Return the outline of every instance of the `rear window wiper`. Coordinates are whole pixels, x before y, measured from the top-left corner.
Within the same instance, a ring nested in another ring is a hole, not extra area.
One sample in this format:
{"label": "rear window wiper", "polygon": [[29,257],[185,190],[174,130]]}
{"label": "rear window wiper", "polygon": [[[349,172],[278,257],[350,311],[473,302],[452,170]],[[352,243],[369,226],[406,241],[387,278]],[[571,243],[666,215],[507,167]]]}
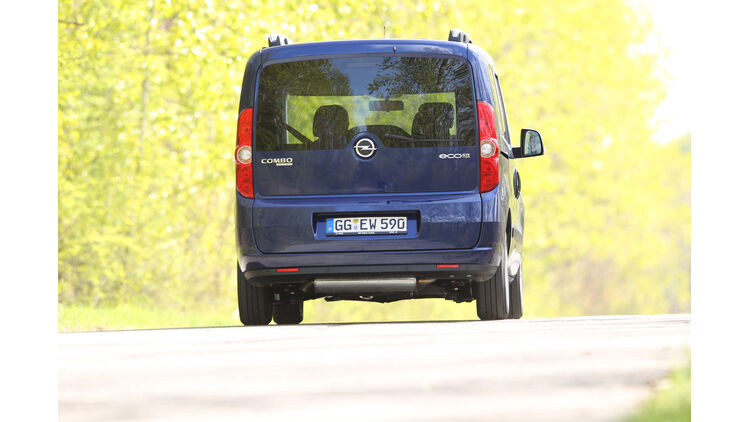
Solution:
{"label": "rear window wiper", "polygon": [[408,142],[453,142],[453,139],[416,139],[409,137],[395,134],[385,133],[383,137],[398,140]]}

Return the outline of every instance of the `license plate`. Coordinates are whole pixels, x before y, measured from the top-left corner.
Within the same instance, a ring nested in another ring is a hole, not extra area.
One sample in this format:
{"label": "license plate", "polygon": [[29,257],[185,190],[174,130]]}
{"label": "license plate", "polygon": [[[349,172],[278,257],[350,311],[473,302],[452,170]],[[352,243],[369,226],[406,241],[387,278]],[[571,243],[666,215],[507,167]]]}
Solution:
{"label": "license plate", "polygon": [[326,219],[326,235],[332,236],[341,235],[367,235],[390,234],[407,234],[407,217],[403,216],[396,217],[392,216],[377,217],[360,217],[330,218]]}

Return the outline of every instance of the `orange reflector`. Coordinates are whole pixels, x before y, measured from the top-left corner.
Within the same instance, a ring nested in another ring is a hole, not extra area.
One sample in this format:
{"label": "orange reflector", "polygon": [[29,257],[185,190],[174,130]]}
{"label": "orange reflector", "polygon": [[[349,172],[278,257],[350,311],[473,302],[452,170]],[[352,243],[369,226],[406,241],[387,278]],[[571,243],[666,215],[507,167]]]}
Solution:
{"label": "orange reflector", "polygon": [[459,264],[438,264],[435,266],[439,269],[454,268],[459,268]]}
{"label": "orange reflector", "polygon": [[299,268],[280,268],[275,271],[279,272],[298,272],[299,270]]}

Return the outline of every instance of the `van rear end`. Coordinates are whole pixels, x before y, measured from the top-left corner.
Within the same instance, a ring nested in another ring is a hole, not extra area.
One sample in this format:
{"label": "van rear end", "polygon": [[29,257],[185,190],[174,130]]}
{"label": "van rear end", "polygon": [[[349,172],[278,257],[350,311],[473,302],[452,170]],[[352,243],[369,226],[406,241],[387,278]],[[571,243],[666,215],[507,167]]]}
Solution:
{"label": "van rear end", "polygon": [[289,308],[294,321],[298,302],[300,319],[303,300],[315,298],[388,301],[420,297],[444,297],[459,301],[472,301],[470,282],[492,277],[499,265],[494,234],[502,230],[497,217],[497,181],[487,193],[480,192],[481,167],[474,79],[465,44],[382,40],[289,45],[261,50],[248,62],[240,105],[237,156],[237,207],[238,283],[246,279],[251,289],[270,289],[275,305]]}

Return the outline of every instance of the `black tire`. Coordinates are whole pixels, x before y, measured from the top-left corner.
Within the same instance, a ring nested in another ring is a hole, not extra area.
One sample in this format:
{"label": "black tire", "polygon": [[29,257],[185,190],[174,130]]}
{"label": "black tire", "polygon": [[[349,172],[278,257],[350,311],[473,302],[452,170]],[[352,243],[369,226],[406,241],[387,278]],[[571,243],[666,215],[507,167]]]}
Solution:
{"label": "black tire", "polygon": [[288,325],[299,324],[303,320],[304,310],[304,303],[301,299],[299,302],[294,303],[278,303],[274,304],[273,315],[273,319],[277,325]]}
{"label": "black tire", "polygon": [[237,266],[237,285],[239,314],[242,325],[266,325],[270,323],[273,312],[273,297],[271,287],[255,287],[250,284]]}
{"label": "black tire", "polygon": [[502,241],[501,262],[499,268],[493,277],[484,282],[480,282],[476,284],[476,296],[477,316],[482,320],[500,320],[507,319],[510,305],[508,292],[507,259],[507,255],[505,241]]}
{"label": "black tire", "polygon": [[523,283],[522,266],[518,268],[518,272],[512,279],[510,285],[510,306],[509,319],[520,319],[523,315]]}

